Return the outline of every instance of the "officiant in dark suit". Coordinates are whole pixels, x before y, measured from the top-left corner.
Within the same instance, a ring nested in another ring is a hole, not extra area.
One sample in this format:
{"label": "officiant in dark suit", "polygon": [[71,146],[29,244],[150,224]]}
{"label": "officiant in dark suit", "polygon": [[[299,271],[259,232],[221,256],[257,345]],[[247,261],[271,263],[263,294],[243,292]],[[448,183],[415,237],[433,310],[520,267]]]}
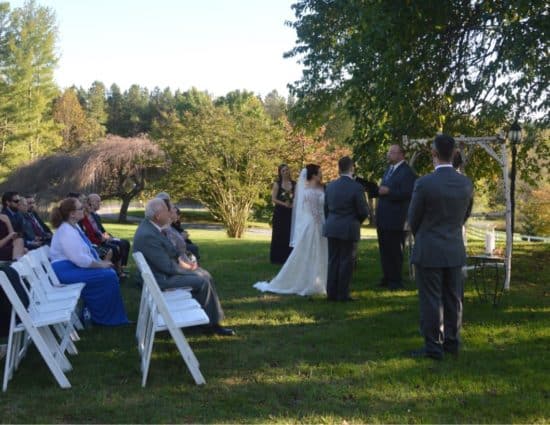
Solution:
{"label": "officiant in dark suit", "polygon": [[473,200],[473,187],[470,179],[456,171],[451,163],[455,149],[455,142],[452,137],[442,134],[435,138],[432,148],[432,155],[435,167],[434,172],[418,179],[415,185],[408,213],[408,221],[415,238],[411,261],[416,267],[416,280],[419,290],[421,328],[425,342],[424,348],[410,353],[415,357],[428,357],[438,360],[442,359],[444,352],[458,355],[462,317],[462,307],[463,281],[462,266],[467,262],[463,238],[462,227],[470,214]]}
{"label": "officiant in dark suit", "polygon": [[405,160],[403,148],[399,145],[395,144],[390,147],[387,156],[389,166],[385,172],[380,186],[374,194],[378,199],[376,214],[376,220],[379,250],[383,275],[378,286],[387,287],[391,290],[397,290],[404,287],[402,280],[402,270],[405,233],[404,229],[409,205],[415,181],[417,176]]}
{"label": "officiant in dark suit", "polygon": [[346,156],[340,159],[338,163],[340,177],[327,186],[325,196],[325,210],[326,220],[324,226],[323,235],[328,238],[329,262],[327,276],[327,297],[329,301],[352,301],[349,288],[352,277],[354,261],[354,248],[360,237],[360,225],[367,218],[369,213],[363,186],[353,179],[354,167],[352,159]]}

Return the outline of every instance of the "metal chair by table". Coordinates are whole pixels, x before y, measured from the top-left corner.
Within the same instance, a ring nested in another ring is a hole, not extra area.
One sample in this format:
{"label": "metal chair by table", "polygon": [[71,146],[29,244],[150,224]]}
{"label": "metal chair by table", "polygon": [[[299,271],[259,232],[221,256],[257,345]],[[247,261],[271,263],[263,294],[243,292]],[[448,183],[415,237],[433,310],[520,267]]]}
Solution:
{"label": "metal chair by table", "polygon": [[[472,261],[473,265],[467,268],[472,269],[472,278],[474,286],[481,302],[488,302],[491,297],[493,305],[496,306],[499,302],[504,290],[505,274],[505,261],[503,257],[483,254],[481,255],[469,255],[467,259]],[[502,273],[499,271],[502,267]],[[494,287],[491,282],[494,282]]]}

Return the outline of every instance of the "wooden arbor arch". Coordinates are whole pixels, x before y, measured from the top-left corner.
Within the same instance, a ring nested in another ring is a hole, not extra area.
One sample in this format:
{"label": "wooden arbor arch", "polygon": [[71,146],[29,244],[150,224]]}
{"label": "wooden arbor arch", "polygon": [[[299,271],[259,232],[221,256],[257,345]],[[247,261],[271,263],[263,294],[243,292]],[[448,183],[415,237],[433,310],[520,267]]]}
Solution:
{"label": "wooden arbor arch", "polygon": [[[508,151],[506,142],[506,138],[503,133],[495,136],[473,137],[466,137],[462,135],[455,138],[462,160],[461,168],[464,172],[464,168],[474,149],[465,150],[465,146],[479,146],[485,150],[500,166],[503,174],[505,198],[506,202],[505,212],[506,232],[506,243],[504,263],[505,265],[505,274],[504,289],[509,290],[510,286],[512,250],[513,246],[512,219],[511,183],[509,170]],[[412,167],[420,152],[417,148],[432,144],[433,138],[409,139],[407,135],[403,135],[403,145],[412,152],[409,163]]]}

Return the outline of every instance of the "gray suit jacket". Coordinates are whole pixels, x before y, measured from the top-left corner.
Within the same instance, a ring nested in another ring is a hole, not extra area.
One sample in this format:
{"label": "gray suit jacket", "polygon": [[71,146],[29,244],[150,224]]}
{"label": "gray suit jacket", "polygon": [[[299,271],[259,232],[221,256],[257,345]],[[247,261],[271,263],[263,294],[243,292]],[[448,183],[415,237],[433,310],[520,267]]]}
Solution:
{"label": "gray suit jacket", "polygon": [[420,178],[416,181],[408,213],[408,221],[415,238],[411,262],[423,267],[458,267],[465,264],[466,256],[462,232],[462,227],[470,214],[473,201],[473,186],[470,179],[458,173],[451,167],[442,167],[430,174]]}
{"label": "gray suit jacket", "polygon": [[343,176],[327,185],[325,195],[325,211],[326,219],[323,233],[325,237],[344,240],[357,241],[360,239],[360,225],[368,216],[369,212],[365,197],[363,186],[347,176]]}
{"label": "gray suit jacket", "polygon": [[167,237],[160,232],[149,220],[144,219],[139,226],[135,234],[133,244],[133,251],[142,253],[147,261],[155,277],[160,288],[165,289],[182,285],[169,284],[168,279],[172,276],[189,274],[194,276],[193,272],[185,270],[179,267],[178,262],[178,253],[176,249]]}

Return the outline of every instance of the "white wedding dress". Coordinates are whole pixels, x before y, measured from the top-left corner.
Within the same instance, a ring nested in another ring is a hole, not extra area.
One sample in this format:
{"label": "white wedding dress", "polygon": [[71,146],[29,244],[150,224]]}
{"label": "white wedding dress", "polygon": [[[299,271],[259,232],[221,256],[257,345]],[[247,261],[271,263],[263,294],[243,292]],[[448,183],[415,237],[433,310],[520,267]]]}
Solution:
{"label": "white wedding dress", "polygon": [[322,229],[324,221],[324,192],[318,188],[310,188],[305,186],[305,168],[300,175],[296,189],[292,220],[291,243],[293,250],[280,271],[270,282],[264,281],[255,283],[254,287],[263,292],[270,292],[282,294],[296,294],[304,296],[318,294],[326,294],[326,288],[328,261],[328,243],[326,238],[322,236]]}

